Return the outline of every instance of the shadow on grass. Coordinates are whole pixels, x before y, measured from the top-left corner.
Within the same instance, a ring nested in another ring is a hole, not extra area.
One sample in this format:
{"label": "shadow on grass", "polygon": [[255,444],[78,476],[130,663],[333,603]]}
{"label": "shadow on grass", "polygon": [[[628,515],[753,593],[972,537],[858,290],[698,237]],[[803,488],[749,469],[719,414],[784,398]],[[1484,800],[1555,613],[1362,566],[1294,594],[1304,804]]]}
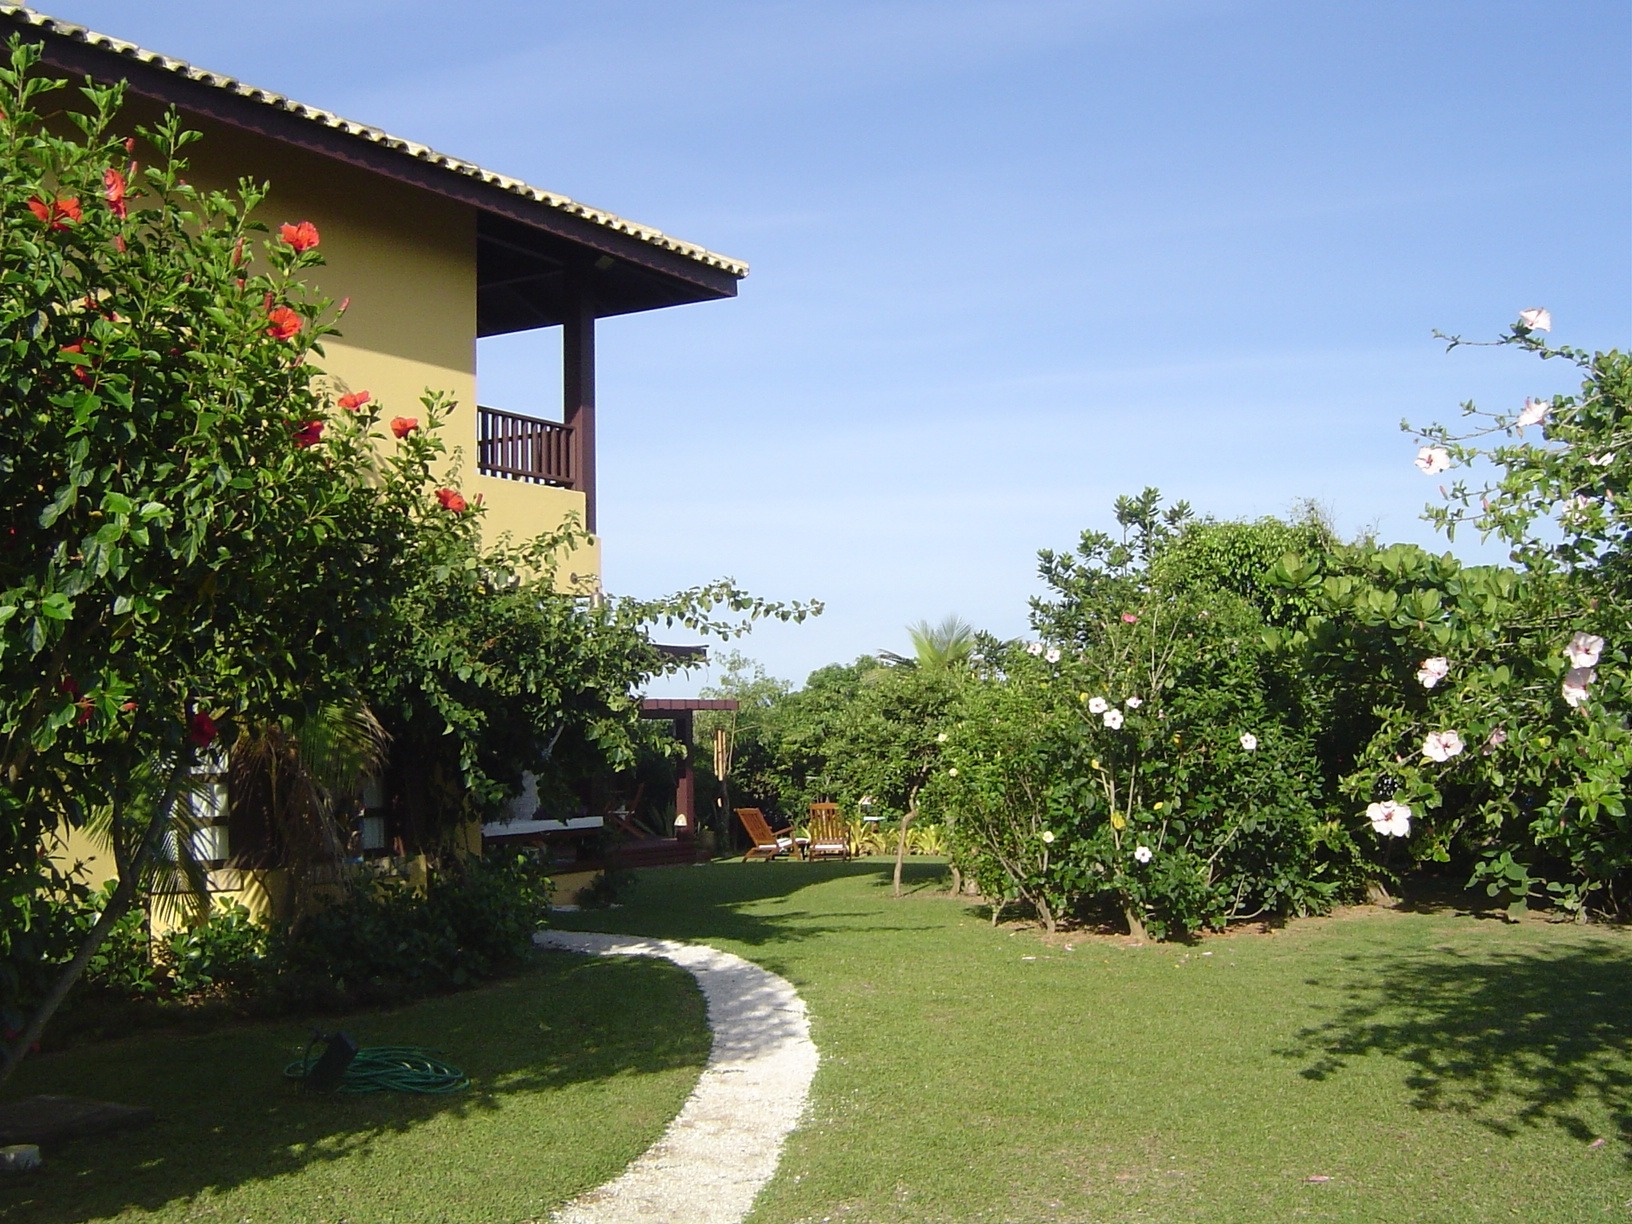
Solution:
{"label": "shadow on grass", "polygon": [[[250,1194],[204,1210],[237,1218],[301,1218],[300,1199],[335,1187],[335,1177],[262,1188],[257,1199],[254,1184],[313,1172],[313,1167],[365,1158],[343,1174],[352,1218],[418,1218],[424,1203],[436,1203],[437,1169],[499,1157],[486,1176],[524,1178],[576,1158],[565,1097],[603,1109],[638,1113],[647,1106],[637,1081],[654,1073],[703,1066],[709,1048],[701,998],[689,976],[665,964],[547,954],[533,971],[482,989],[334,1022],[364,1045],[413,1044],[437,1048],[471,1077],[472,1090],[447,1096],[313,1094],[282,1078],[284,1064],[300,1055],[310,1032],[297,1024],[243,1025],[204,1036],[145,1036],[42,1056],[20,1069],[15,1094],[60,1093],[149,1105],[159,1120],[146,1129],[72,1141],[47,1151],[42,1172],[0,1182],[0,1217],[8,1221],[78,1221],[138,1210],[193,1216],[189,1201],[237,1190]],[[568,1169],[563,1194],[574,1193],[610,1174],[587,1164],[579,1176]],[[674,1109],[672,1088],[651,1106],[658,1130]],[[478,1130],[439,1124],[443,1118],[481,1122]]]}
{"label": "shadow on grass", "polygon": [[[914,913],[911,905],[872,907],[871,900],[892,887],[893,861],[814,862],[725,860],[693,867],[654,868],[641,871],[627,902],[614,909],[590,910],[557,916],[552,923],[561,929],[636,934],[686,941],[728,941],[754,949],[754,960],[778,972],[773,949],[825,938],[844,932],[930,929],[936,920]],[[805,890],[849,880],[868,885],[865,908],[835,909],[831,895],[806,905],[800,896]],[[904,901],[944,884],[946,873],[942,862],[907,862],[903,875]]]}
{"label": "shadow on grass", "polygon": [[641,872],[627,902],[616,909],[583,911],[559,916],[552,923],[561,929],[647,936],[706,944],[741,953],[763,968],[789,979],[797,987],[802,984],[796,951],[801,945],[849,936],[892,932],[939,943],[945,913],[922,903],[947,880],[944,862],[907,861],[903,875],[903,899],[891,902],[893,860],[819,862],[721,860],[694,867],[651,868]]}
{"label": "shadow on grass", "polygon": [[1428,955],[1347,957],[1349,971],[1338,981],[1311,980],[1310,985],[1340,991],[1345,999],[1331,1020],[1298,1033],[1298,1042],[1282,1054],[1311,1061],[1301,1074],[1320,1081],[1341,1073],[1349,1061],[1378,1053],[1407,1063],[1415,1108],[1464,1113],[1497,1134],[1511,1137],[1524,1128],[1556,1127],[1584,1143],[1599,1137],[1606,1117],[1618,1133],[1625,1156],[1632,1160],[1632,982],[1624,948],[1589,946],[1539,952],[1507,950],[1471,957],[1443,949]]}

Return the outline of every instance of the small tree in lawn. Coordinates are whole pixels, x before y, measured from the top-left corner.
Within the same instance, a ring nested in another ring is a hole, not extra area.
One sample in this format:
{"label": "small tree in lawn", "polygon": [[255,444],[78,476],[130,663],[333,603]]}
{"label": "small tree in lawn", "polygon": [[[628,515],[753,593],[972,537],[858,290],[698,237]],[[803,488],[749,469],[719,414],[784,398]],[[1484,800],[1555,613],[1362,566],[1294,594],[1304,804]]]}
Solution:
{"label": "small tree in lawn", "polygon": [[909,828],[920,812],[920,794],[937,769],[947,737],[945,728],[956,702],[962,678],[960,668],[883,668],[868,672],[829,746],[831,768],[842,783],[842,795],[853,803],[869,795],[876,811],[900,816],[893,884],[894,895],[901,896],[901,882]]}
{"label": "small tree in lawn", "polygon": [[309,224],[287,224],[273,237],[249,219],[265,191],[246,182],[235,197],[199,191],[184,182],[186,133],[173,114],[151,129],[117,130],[120,88],[70,87],[36,75],[37,49],[14,40],[0,74],[0,413],[0,849],[0,958],[33,920],[41,891],[58,882],[40,844],[58,828],[99,822],[111,846],[119,880],[108,907],[9,1048],[0,1077],[8,1076],[107,933],[140,897],[201,754],[215,751],[231,723],[291,716],[348,687],[369,638],[407,578],[398,564],[412,535],[445,511],[427,496],[426,450],[376,460],[363,394],[332,400],[307,363],[334,314],[300,284],[321,238]]}

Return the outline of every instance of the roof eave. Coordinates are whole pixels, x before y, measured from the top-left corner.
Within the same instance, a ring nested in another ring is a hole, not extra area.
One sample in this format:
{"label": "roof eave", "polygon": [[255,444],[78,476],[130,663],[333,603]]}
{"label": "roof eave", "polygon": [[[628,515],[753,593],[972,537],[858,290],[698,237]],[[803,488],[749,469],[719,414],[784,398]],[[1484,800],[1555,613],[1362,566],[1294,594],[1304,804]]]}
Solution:
{"label": "roof eave", "polygon": [[367,127],[151,53],[18,6],[0,5],[0,13],[41,40],[43,62],[61,72],[105,81],[124,80],[133,93],[234,128],[254,133],[468,205],[678,283],[674,303],[733,297],[748,266],[649,229]]}

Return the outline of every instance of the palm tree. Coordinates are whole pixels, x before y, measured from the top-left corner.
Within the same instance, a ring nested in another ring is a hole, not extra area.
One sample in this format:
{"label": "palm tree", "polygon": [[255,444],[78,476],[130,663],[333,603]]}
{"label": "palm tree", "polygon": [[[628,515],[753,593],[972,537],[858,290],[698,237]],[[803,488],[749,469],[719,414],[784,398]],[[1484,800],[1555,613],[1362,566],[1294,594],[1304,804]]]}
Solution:
{"label": "palm tree", "polygon": [[242,733],[231,754],[235,808],[255,849],[239,859],[247,866],[274,866],[288,869],[290,885],[287,918],[292,926],[308,915],[338,878],[339,867],[346,857],[354,797],[366,778],[377,775],[384,765],[389,737],[367,705],[358,700],[325,704],[295,726],[267,725]]}
{"label": "palm tree", "polygon": [[929,670],[958,668],[967,665],[975,644],[975,629],[955,614],[951,614],[936,626],[923,619],[906,628],[913,645],[913,655],[905,656],[889,651],[879,651],[879,659],[888,665],[906,667],[919,667]]}

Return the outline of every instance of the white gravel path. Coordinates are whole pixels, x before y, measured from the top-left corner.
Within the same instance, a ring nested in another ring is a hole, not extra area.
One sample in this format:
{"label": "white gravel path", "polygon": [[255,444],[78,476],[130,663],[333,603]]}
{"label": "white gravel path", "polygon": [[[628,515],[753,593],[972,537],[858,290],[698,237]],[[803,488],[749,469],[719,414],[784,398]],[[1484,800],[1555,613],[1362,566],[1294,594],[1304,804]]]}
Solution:
{"label": "white gravel path", "polygon": [[785,1139],[800,1119],[819,1059],[810,1038],[804,1003],[788,981],[732,954],[701,945],[610,934],[545,931],[534,937],[541,947],[581,953],[664,957],[695,976],[704,996],[713,1040],[709,1060],[688,1100],[658,1142],[614,1180],[576,1199],[551,1218],[557,1224],[633,1224],[656,1221],[696,1224],[735,1224],[747,1215],[759,1191],[774,1175]]}

